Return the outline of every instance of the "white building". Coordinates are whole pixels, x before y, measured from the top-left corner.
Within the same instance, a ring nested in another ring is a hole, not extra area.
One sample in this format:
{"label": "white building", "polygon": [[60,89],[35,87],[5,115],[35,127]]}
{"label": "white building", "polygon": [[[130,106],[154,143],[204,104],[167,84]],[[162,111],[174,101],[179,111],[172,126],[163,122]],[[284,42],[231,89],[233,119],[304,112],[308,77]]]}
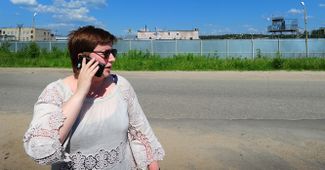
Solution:
{"label": "white building", "polygon": [[[3,37],[1,38],[7,40],[26,41],[52,41],[56,39],[49,29],[36,28],[24,27],[18,27],[16,28],[0,28],[0,37]],[[6,37],[11,37],[10,39],[6,39]],[[14,38],[14,39],[12,38],[13,36]]]}
{"label": "white building", "polygon": [[190,30],[178,30],[160,31],[149,31],[146,29],[144,30],[139,30],[137,33],[137,39],[142,40],[182,40],[192,40],[199,39],[199,31],[198,29]]}
{"label": "white building", "polygon": [[58,41],[68,41],[68,37],[66,36],[55,36],[55,40]]}

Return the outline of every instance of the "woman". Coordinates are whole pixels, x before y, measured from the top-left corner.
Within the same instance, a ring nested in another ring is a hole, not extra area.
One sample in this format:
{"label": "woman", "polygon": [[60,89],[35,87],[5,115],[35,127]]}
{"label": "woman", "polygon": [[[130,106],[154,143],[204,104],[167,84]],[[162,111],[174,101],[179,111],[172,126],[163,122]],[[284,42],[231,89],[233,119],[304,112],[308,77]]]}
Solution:
{"label": "woman", "polygon": [[138,168],[143,169],[159,169],[157,160],[162,160],[164,155],[164,151],[154,134],[139,104],[135,93],[129,82],[121,76],[111,74],[112,66],[116,59],[116,50],[112,48],[113,43],[116,42],[116,37],[105,30],[91,26],[86,26],[73,31],[69,36],[68,48],[71,58],[73,70],[74,74],[63,79],[58,80],[49,84],[40,95],[34,107],[34,116],[29,128],[24,137],[24,147],[27,154],[40,164],[52,164],[52,169],[134,169]]}

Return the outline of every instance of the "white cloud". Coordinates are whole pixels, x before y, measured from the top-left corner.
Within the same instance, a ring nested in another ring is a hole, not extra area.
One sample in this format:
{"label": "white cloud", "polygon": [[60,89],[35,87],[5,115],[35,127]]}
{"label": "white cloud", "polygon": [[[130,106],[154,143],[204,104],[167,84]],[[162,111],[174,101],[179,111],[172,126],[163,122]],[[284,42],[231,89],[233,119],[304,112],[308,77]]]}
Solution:
{"label": "white cloud", "polygon": [[82,7],[78,9],[57,9],[58,12],[57,13],[53,15],[53,17],[61,21],[67,21],[65,22],[72,21],[89,22],[96,22],[97,20],[96,18],[89,16],[88,17],[89,10],[87,8],[83,7]]}
{"label": "white cloud", "polygon": [[37,0],[10,0],[13,4],[18,5],[27,5],[27,9],[33,12],[37,12],[39,15],[46,14],[50,14],[55,21],[51,23],[55,24],[57,25],[49,25],[49,26],[58,28],[59,27],[64,27],[71,26],[71,24],[77,25],[81,23],[85,23],[95,25],[104,25],[95,18],[96,17],[91,16],[90,11],[95,8],[101,8],[107,5],[107,0],[53,0],[51,4],[38,3]]}
{"label": "white cloud", "polygon": [[50,28],[66,27],[70,27],[75,25],[71,24],[65,23],[56,23],[54,24],[48,24],[47,26]]}
{"label": "white cloud", "polygon": [[53,6],[60,6],[66,8],[71,8],[88,7],[95,7],[100,8],[102,6],[106,6],[107,4],[106,0],[72,0],[68,2],[65,1],[67,0],[54,0]]}
{"label": "white cloud", "polygon": [[87,3],[98,5],[107,5],[107,1],[106,3],[107,0],[82,0],[85,1]]}
{"label": "white cloud", "polygon": [[325,4],[319,4],[320,7],[325,7]]}
{"label": "white cloud", "polygon": [[[54,34],[57,35],[63,35],[68,32],[72,30],[70,29],[74,29],[78,27],[77,25],[70,23],[53,23],[55,24],[50,24],[42,26],[50,29],[51,29]],[[64,32],[66,33],[63,33]]]}
{"label": "white cloud", "polygon": [[300,14],[304,13],[304,10],[300,9],[302,10],[297,9],[293,9],[295,8],[291,9],[287,12],[294,15],[296,14]]}
{"label": "white cloud", "polygon": [[[89,10],[87,7],[83,7],[82,4],[76,3],[71,1],[71,3],[61,3],[59,7],[59,5],[43,5],[39,4],[34,10],[40,13],[51,13],[53,18],[54,18],[62,22],[71,22],[75,21],[82,22],[95,22],[96,20],[96,18],[89,16]],[[57,0],[55,4],[59,1]],[[60,1],[64,2],[61,0],[60,0]]]}
{"label": "white cloud", "polygon": [[246,24],[243,25],[244,28],[248,28],[252,27],[252,25]]}
{"label": "white cloud", "polygon": [[261,18],[266,21],[271,21],[272,17],[272,15],[262,15]]}
{"label": "white cloud", "polygon": [[37,3],[37,1],[35,0],[10,0],[13,4],[18,5],[36,5]]}
{"label": "white cloud", "polygon": [[243,25],[244,28],[246,28],[248,33],[259,33],[259,30],[255,28],[251,25],[247,24]]}
{"label": "white cloud", "polygon": [[258,33],[260,31],[258,29],[251,27],[250,28],[249,27],[247,31],[250,33]]}
{"label": "white cloud", "polygon": [[215,35],[228,34],[233,32],[230,28],[226,27],[224,27],[210,23],[209,24],[205,24],[204,26],[200,28],[200,34],[205,35]]}
{"label": "white cloud", "polygon": [[86,5],[80,1],[71,1],[67,2],[64,0],[54,0],[53,5],[53,6],[57,7],[70,8],[78,8],[84,5]]}

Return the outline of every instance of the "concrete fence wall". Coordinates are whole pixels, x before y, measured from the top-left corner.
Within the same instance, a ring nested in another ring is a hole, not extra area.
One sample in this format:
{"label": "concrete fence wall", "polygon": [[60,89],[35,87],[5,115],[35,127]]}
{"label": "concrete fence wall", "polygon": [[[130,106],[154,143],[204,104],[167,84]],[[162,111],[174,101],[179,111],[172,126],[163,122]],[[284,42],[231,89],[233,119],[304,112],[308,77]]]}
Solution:
{"label": "concrete fence wall", "polygon": [[[275,57],[279,52],[284,57],[306,57],[305,39],[245,39],[241,40],[235,39],[237,40],[119,40],[113,47],[118,49],[119,53],[125,53],[131,50],[139,50],[153,54],[157,54],[163,57],[167,57],[179,54],[186,54],[190,53],[196,55],[211,57],[218,57],[222,58],[229,57],[238,57],[255,58],[261,56]],[[325,57],[325,39],[309,39],[308,44],[308,57]],[[36,42],[40,48],[44,48],[48,50],[53,50],[54,47],[62,50],[67,48],[67,41],[45,41],[43,42]],[[31,42],[9,42],[11,51],[16,52],[29,44]]]}

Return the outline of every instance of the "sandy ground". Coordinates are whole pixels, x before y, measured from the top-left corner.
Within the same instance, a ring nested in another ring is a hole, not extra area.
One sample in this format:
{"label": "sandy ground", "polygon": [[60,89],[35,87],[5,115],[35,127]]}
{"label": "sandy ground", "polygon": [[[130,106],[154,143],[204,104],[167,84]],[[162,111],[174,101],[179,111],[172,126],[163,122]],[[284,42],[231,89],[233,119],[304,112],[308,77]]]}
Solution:
{"label": "sandy ground", "polygon": [[31,115],[27,114],[18,114],[13,113],[9,114],[0,114],[0,153],[0,168],[4,170],[35,169],[49,169],[49,167],[44,167],[36,165],[25,153],[23,147],[22,142],[22,138],[31,120]]}
{"label": "sandy ground", "polygon": [[[158,119],[149,119],[157,136],[164,147],[167,154],[164,160],[160,164],[162,169],[251,169],[325,169],[325,133],[324,120],[302,120],[298,121],[280,120],[204,120],[182,119],[178,120]],[[22,137],[31,119],[31,115],[25,114],[10,113],[12,114],[0,114],[0,146],[1,150],[0,157],[0,166],[2,170],[37,169],[49,169],[49,166],[40,166],[35,163],[25,154],[22,144]]]}

